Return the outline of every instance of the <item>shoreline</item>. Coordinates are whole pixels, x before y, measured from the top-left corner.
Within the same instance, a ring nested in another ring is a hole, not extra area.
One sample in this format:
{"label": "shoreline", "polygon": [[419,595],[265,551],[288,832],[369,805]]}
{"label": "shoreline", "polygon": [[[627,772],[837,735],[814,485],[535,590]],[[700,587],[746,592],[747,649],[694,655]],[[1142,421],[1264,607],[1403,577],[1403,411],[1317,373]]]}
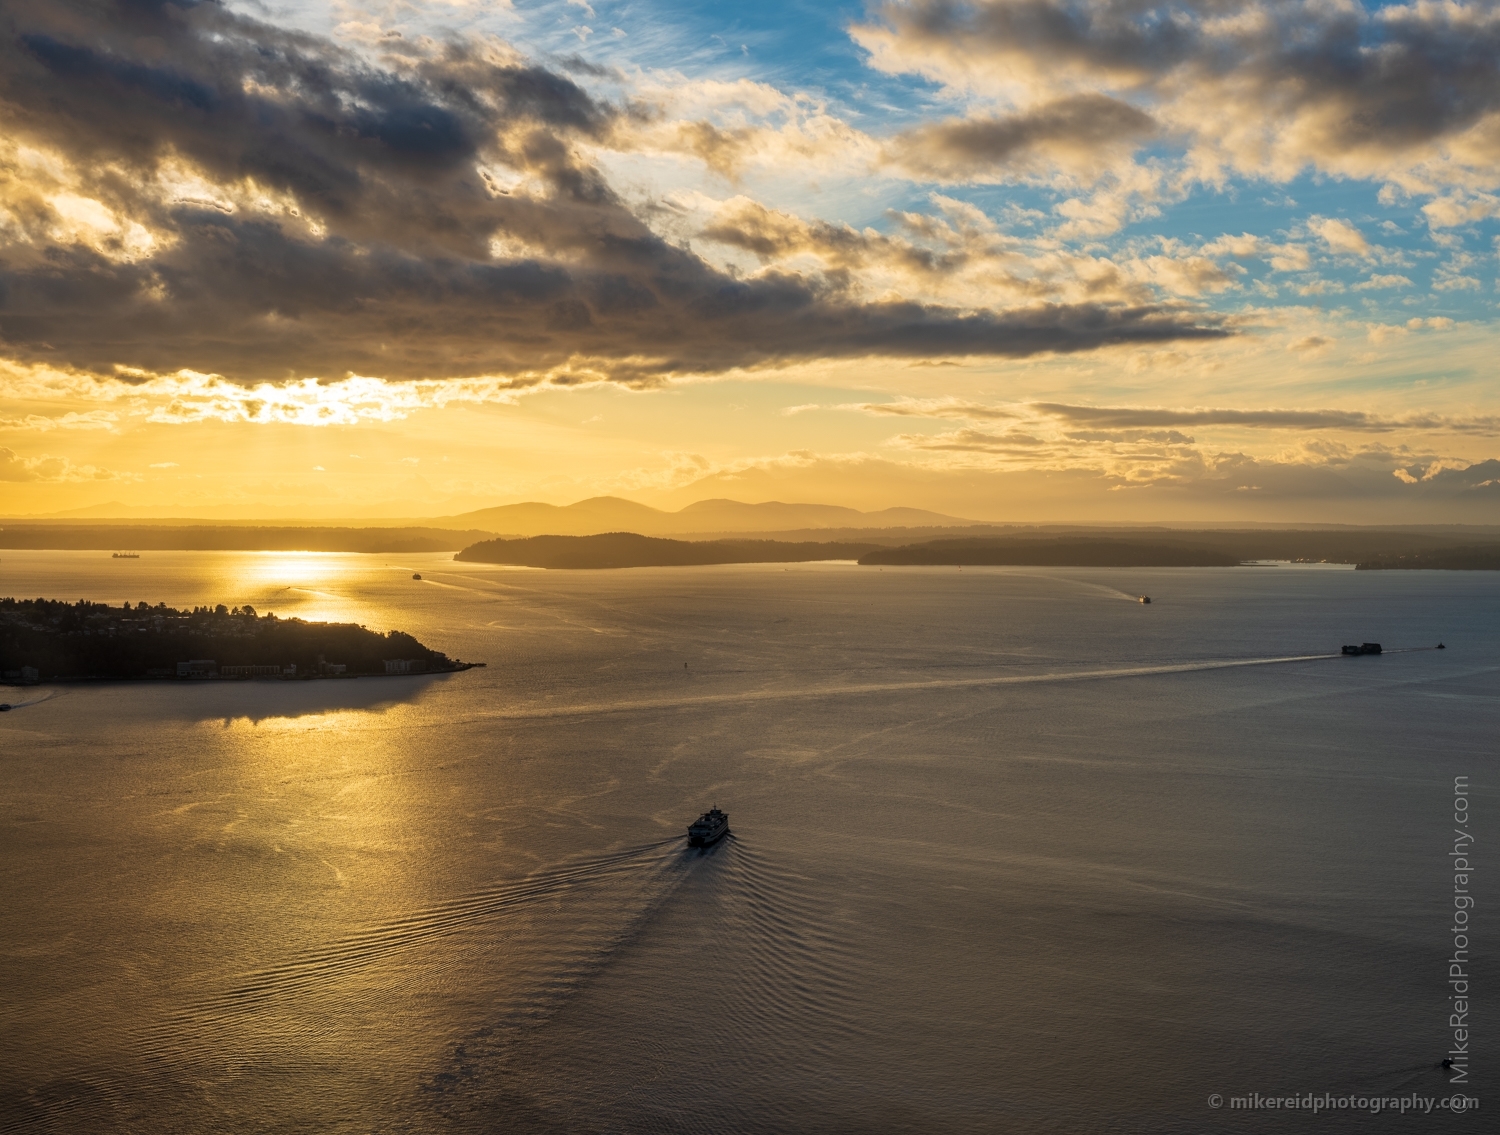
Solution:
{"label": "shoreline", "polygon": [[33,682],[21,682],[13,680],[0,680],[0,688],[29,689],[49,685],[86,683],[90,682],[127,684],[145,682],[195,684],[252,683],[293,683],[315,681],[342,681],[373,678],[388,679],[428,677],[461,672],[476,668],[486,668],[486,662],[465,662],[442,668],[418,672],[399,673],[311,674],[291,676],[274,676],[270,675],[244,676],[195,675],[189,676],[166,675],[112,676],[59,676]]}

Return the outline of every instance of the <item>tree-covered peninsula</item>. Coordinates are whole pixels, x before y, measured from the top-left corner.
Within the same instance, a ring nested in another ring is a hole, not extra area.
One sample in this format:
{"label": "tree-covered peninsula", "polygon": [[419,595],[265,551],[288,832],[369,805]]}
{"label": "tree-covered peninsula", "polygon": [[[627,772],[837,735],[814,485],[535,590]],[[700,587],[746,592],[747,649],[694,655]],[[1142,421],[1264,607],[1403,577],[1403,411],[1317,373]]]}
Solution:
{"label": "tree-covered peninsula", "polygon": [[90,678],[304,678],[449,671],[469,668],[398,630],[382,634],[356,624],[322,623],[259,614],[252,608],[219,606],[177,610],[163,604],[114,607],[96,602],[0,598],[0,676],[10,682]]}
{"label": "tree-covered peninsula", "polygon": [[1102,567],[1203,567],[1236,566],[1242,562],[1239,556],[1218,549],[1159,540],[1070,537],[1053,538],[991,538],[942,540],[870,551],[859,559],[861,565],[997,566]]}
{"label": "tree-covered peninsula", "polygon": [[1381,554],[1355,564],[1357,570],[1433,570],[1500,571],[1500,544],[1411,550]]}

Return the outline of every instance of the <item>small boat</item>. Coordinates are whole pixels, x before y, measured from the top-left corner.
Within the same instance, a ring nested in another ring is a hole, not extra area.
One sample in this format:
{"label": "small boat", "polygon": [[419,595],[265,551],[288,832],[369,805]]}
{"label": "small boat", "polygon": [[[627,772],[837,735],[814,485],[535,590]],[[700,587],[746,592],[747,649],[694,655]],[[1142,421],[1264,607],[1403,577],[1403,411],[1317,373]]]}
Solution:
{"label": "small boat", "polygon": [[420,573],[414,573],[411,579],[419,581],[423,578]]}
{"label": "small boat", "polygon": [[1341,652],[1346,655],[1378,655],[1382,653],[1381,644],[1377,643],[1366,642],[1358,645],[1351,644],[1342,646]]}
{"label": "small boat", "polygon": [[1442,650],[1446,649],[1445,645],[1440,641],[1434,649]]}
{"label": "small boat", "polygon": [[140,557],[138,553],[130,552],[116,552],[112,554],[112,559],[139,559]]}
{"label": "small boat", "polygon": [[0,703],[0,712],[6,712],[11,710],[12,708],[11,704],[7,703]]}
{"label": "small boat", "polygon": [[689,847],[706,847],[715,843],[729,832],[727,814],[715,807],[702,815],[688,829]]}
{"label": "small boat", "polygon": [[1141,604],[1150,604],[1152,601],[1149,596],[1140,596],[1138,602]]}

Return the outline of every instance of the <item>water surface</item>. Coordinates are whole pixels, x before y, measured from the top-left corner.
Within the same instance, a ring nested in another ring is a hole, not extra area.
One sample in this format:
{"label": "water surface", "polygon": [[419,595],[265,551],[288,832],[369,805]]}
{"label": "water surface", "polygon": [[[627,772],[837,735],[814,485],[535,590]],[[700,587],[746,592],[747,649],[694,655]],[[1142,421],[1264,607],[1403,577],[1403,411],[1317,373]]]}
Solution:
{"label": "water surface", "polygon": [[[1479,1128],[1481,1118],[1213,1112],[1209,1094],[1450,1094],[1445,1075],[1452,777],[1468,775],[1481,843],[1494,834],[1494,739],[1500,722],[1500,587],[1490,573],[1213,569],[915,569],[768,565],[596,572],[516,571],[425,556],[155,553],[124,562],[96,553],[6,552],[0,594],[237,606],[399,630],[488,668],[449,676],[312,682],[74,684],[8,691],[20,708],[0,718],[0,984],[0,1125],[9,1130],[174,1131],[1152,1132]],[[730,812],[734,836],[706,854],[683,848],[684,825],[713,802]],[[1368,640],[1411,651],[1343,659],[1340,643]],[[1481,973],[1495,973],[1480,906]],[[1488,1027],[1475,1040],[1481,1094]]]}

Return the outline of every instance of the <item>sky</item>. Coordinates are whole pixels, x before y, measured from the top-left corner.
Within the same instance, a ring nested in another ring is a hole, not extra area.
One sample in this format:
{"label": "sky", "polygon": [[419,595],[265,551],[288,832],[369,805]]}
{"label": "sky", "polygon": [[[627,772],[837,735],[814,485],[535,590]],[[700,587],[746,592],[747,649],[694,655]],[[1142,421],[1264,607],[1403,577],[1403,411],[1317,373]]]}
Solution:
{"label": "sky", "polygon": [[292,518],[444,515],[504,503],[616,495],[671,509],[705,497],[927,508],[982,521],[1500,523],[1500,408],[1494,343],[1500,255],[1500,4],[1070,0],[688,3],[665,0],[345,0],[3,0],[0,4],[0,516],[41,515],[119,502],[137,515]]}

